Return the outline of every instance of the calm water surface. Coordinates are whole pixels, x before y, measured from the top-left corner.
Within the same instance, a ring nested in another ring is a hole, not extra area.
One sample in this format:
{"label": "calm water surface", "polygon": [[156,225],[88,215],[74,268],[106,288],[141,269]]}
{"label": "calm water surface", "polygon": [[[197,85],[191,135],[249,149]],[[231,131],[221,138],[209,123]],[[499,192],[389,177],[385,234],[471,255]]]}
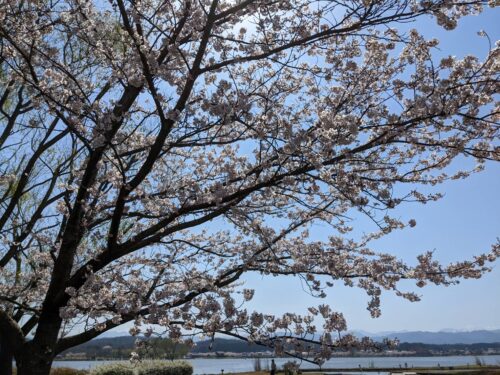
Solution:
{"label": "calm water surface", "polygon": [[[454,356],[432,357],[378,357],[334,358],[326,362],[322,368],[348,368],[367,367],[396,367],[408,365],[408,367],[416,366],[414,367],[449,366],[458,365],[475,364],[478,357],[486,364],[493,365],[500,365],[500,355],[494,355],[490,356]],[[193,365],[195,375],[208,374],[220,374],[222,369],[224,373],[254,371],[254,359],[250,358],[228,358],[206,359],[197,358],[186,360]],[[90,369],[102,364],[116,362],[118,361],[55,361],[53,367],[69,367],[77,369]],[[286,358],[279,358],[275,360],[278,367],[291,359]],[[319,368],[312,364],[302,361],[301,368]],[[265,358],[261,360],[261,364],[264,369],[270,364],[270,359]]]}

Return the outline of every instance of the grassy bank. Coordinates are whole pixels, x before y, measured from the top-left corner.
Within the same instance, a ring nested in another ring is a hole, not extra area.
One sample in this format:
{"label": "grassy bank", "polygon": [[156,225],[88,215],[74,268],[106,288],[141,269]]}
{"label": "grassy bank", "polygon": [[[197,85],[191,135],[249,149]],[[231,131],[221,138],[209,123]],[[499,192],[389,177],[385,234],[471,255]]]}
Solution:
{"label": "grassy bank", "polygon": [[[84,370],[80,370],[66,367],[61,367],[59,368],[53,368],[50,373],[52,375],[88,375],[88,371]],[[15,368],[13,370],[13,375],[17,375],[17,372]]]}

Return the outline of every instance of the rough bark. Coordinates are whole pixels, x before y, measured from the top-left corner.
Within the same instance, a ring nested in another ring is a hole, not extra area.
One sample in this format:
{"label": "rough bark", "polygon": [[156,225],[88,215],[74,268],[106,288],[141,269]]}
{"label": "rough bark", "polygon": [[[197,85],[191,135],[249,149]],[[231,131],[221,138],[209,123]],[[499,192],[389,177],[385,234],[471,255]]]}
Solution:
{"label": "rough bark", "polygon": [[12,371],[12,359],[16,352],[20,352],[25,344],[23,333],[16,321],[4,310],[0,309],[0,375],[11,375]]}
{"label": "rough bark", "polygon": [[10,347],[6,339],[2,337],[0,337],[0,375],[12,375],[12,369],[13,353],[11,352]]}
{"label": "rough bark", "polygon": [[29,343],[22,349],[20,353],[15,355],[17,371],[17,375],[49,375],[54,357],[51,354],[50,348],[45,348]]}
{"label": "rough bark", "polygon": [[17,367],[17,375],[49,375],[53,360],[56,354],[56,350],[58,335],[62,321],[57,311],[53,309],[52,314],[48,310],[44,316],[44,321],[39,323],[33,340],[25,344],[15,355]]}

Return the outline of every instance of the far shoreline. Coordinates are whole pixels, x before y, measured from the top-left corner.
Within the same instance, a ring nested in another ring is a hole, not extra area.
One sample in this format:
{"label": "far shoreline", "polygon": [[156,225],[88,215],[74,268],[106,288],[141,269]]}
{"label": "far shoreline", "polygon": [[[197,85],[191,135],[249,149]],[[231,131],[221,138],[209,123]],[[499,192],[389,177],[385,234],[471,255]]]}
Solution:
{"label": "far shoreline", "polygon": [[[475,357],[494,356],[498,356],[500,353],[469,354],[455,354],[451,353],[435,354],[411,354],[407,353],[397,354],[387,354],[385,355],[378,353],[371,355],[367,354],[359,355],[333,355],[330,359],[339,358],[413,358],[452,357]],[[232,359],[286,359],[300,361],[299,358],[287,356],[266,356],[258,355],[254,356],[250,355],[236,356],[220,355],[222,356],[210,355],[205,356],[191,356],[172,359],[160,359],[166,361],[187,360],[200,359],[209,360]],[[94,361],[98,362],[103,361],[128,361],[128,358],[60,358],[56,357],[55,361],[61,362]]]}

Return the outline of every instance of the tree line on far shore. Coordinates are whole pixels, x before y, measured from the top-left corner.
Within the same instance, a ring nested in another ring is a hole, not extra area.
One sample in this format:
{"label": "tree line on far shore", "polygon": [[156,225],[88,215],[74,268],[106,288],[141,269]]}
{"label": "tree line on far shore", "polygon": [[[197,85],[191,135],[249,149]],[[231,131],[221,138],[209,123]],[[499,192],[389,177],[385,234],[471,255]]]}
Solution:
{"label": "tree line on far shore", "polygon": [[[145,358],[158,358],[173,359],[182,358],[189,354],[196,354],[213,352],[222,356],[226,353],[262,353],[270,350],[262,346],[249,344],[240,340],[222,339],[199,341],[193,347],[165,338],[154,338],[148,339],[125,336],[123,337],[97,339],[68,350],[61,354],[60,358],[83,358],[87,359],[118,358],[129,358],[131,353],[135,351]],[[420,356],[435,355],[440,353],[447,354],[470,354],[475,355],[500,353],[500,343],[451,344],[400,343],[396,351],[407,352],[412,352]],[[352,356],[363,354],[352,350]]]}

